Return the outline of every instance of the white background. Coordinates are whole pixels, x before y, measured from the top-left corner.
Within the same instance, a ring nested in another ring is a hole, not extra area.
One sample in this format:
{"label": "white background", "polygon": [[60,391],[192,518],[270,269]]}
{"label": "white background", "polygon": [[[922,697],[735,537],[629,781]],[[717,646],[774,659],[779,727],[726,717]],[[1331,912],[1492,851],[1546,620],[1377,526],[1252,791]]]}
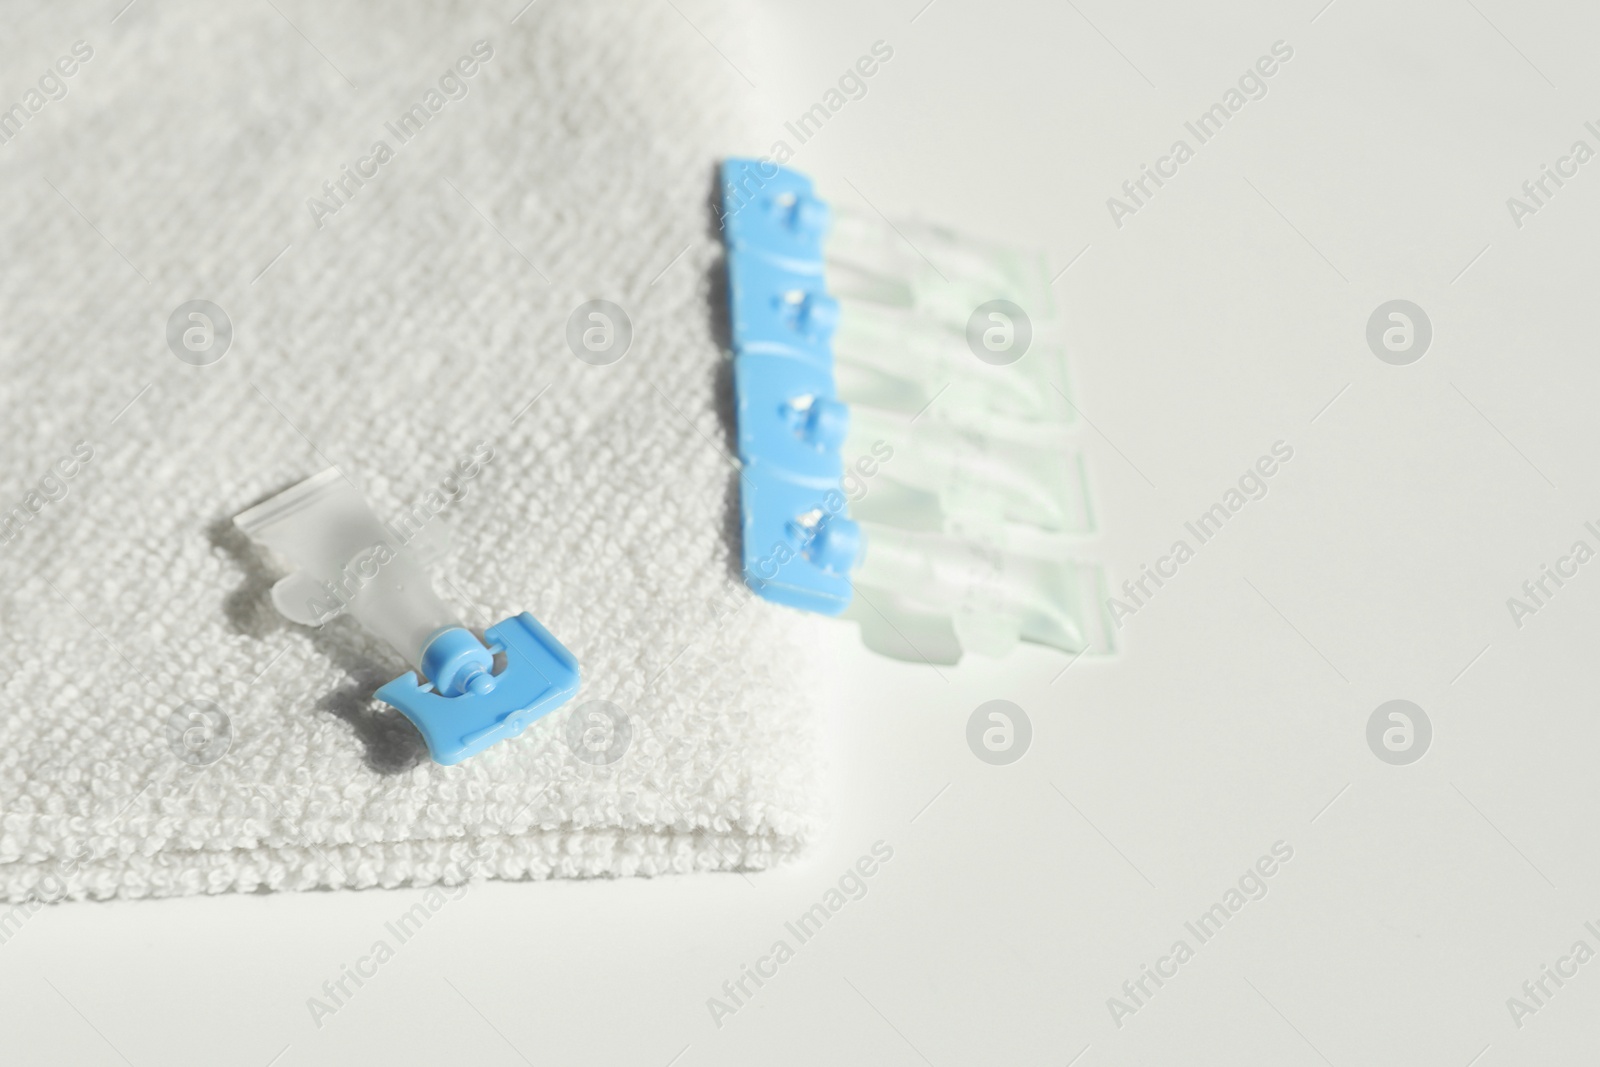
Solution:
{"label": "white background", "polygon": [[[1265,499],[1250,504],[1124,627],[1117,658],[1077,661],[1039,648],[937,671],[869,656],[846,624],[832,630],[849,685],[831,716],[837,780],[830,832],[805,861],[766,874],[475,886],[444,909],[335,1016],[314,1027],[305,1000],[364,952],[421,892],[309,893],[48,908],[0,949],[5,1061],[102,1064],[583,1063],[1133,1064],[1137,1063],[1442,1064],[1572,1063],[1600,1048],[1600,962],[1590,962],[1519,1028],[1505,1002],[1600,921],[1593,626],[1600,562],[1590,563],[1519,629],[1505,602],[1600,520],[1593,407],[1600,388],[1593,320],[1600,161],[1590,163],[1519,229],[1505,202],[1600,120],[1599,13],[1579,5],[1476,0],[1130,5],[905,0],[891,4],[764,5],[756,41],[707,43],[706,64],[727,66],[729,93],[750,93],[777,137],[880,38],[895,56],[793,161],[839,202],[927,218],[1049,250],[1058,304],[1071,323],[1072,374],[1102,529],[1083,549],[1119,583],[1156,558],[1276,440],[1294,447]],[[1136,216],[1114,225],[1105,201],[1158,156],[1279,39],[1294,57]],[[895,853],[853,901],[720,1028],[706,1005],[879,839]],[[1115,1025],[1106,1002],[1175,940],[1278,840],[1294,858],[1136,1014]],[[1431,751],[1410,767],[1380,763],[1364,739],[1369,714],[1395,697],[1416,701],[1434,723]],[[1435,329],[1425,358],[1405,368],[1380,363],[1364,341],[1368,315],[1395,297],[1418,302]],[[993,768],[967,749],[967,716],[995,697],[1026,708],[1035,737],[1021,762]]]}

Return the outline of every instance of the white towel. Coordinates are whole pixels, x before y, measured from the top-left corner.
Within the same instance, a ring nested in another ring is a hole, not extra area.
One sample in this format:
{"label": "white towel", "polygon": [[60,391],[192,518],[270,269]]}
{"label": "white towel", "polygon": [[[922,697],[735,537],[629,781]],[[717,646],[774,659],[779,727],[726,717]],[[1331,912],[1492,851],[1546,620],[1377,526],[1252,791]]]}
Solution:
{"label": "white towel", "polygon": [[[718,317],[720,245],[711,208],[716,159],[753,147],[740,106],[748,88],[718,48],[737,50],[736,25],[709,5],[536,3],[519,12],[417,2],[334,6],[283,0],[274,5],[137,4],[110,21],[101,4],[36,15],[0,45],[0,109],[18,101],[26,113],[0,153],[0,408],[7,428],[0,509],[17,534],[0,545],[0,891],[10,900],[130,896],[761,868],[802,846],[816,826],[816,673],[805,659],[810,623],[751,596],[739,580],[728,384]],[[437,590],[475,628],[527,609],[579,657],[584,688],[568,707],[454,769],[431,764],[410,724],[370,694],[407,666],[344,618],[315,631],[279,619],[266,597],[278,573],[230,524],[236,512],[332,463],[362,485],[379,516],[399,517],[486,443],[495,456],[443,511],[454,545],[434,569]],[[583,363],[567,347],[568,314],[589,298],[615,301],[632,317],[632,348],[612,366]],[[232,349],[212,366],[189,366],[168,351],[167,317],[189,299],[213,300],[233,321]],[[578,760],[564,732],[572,707],[607,700],[628,714],[629,747],[613,764]],[[208,765],[183,761],[168,720],[188,701],[211,701],[228,717],[228,753]]]}

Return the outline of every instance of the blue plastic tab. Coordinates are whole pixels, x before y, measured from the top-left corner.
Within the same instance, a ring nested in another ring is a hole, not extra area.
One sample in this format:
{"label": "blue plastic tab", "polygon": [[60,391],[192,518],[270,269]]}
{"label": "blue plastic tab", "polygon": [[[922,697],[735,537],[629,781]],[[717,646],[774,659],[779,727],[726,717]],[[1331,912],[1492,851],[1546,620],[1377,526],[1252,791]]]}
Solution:
{"label": "blue plastic tab", "polygon": [[723,163],[724,214],[739,453],[743,466],[741,500],[744,580],[765,599],[810,611],[836,615],[847,607],[853,594],[849,574],[862,555],[861,529],[847,517],[840,450],[849,428],[849,408],[836,397],[832,343],[840,306],[824,285],[823,241],[831,214],[806,177],[765,161],[734,159]]}
{"label": "blue plastic tab", "polygon": [[862,536],[859,526],[843,514],[846,499],[839,489],[803,485],[765,468],[750,468],[742,479],[741,504],[744,578],[752,590],[766,599],[801,609],[831,615],[839,614],[849,605],[853,591],[847,574],[860,557]]}
{"label": "blue plastic tab", "polygon": [[762,249],[735,245],[729,251],[731,327],[737,353],[787,354],[810,361],[832,373],[833,361],[831,344],[838,317],[838,302],[825,291],[823,277],[789,270],[764,258]]}
{"label": "blue plastic tab", "polygon": [[823,269],[822,243],[832,220],[829,204],[816,197],[812,181],[804,175],[765,160],[729,159],[722,166],[725,243],[730,247],[759,249],[764,257],[780,268],[821,276]]}
{"label": "blue plastic tab", "polygon": [[[424,670],[433,672],[434,685],[423,684],[412,671],[383,685],[374,696],[402,712],[418,727],[435,762],[451,766],[501,740],[519,735],[531,723],[561,706],[577,692],[580,676],[576,658],[528,612],[491,625],[484,633],[491,646],[485,649],[470,632],[457,628],[444,630],[431,639],[422,659]],[[507,657],[500,674],[492,674],[485,668],[500,651]]]}

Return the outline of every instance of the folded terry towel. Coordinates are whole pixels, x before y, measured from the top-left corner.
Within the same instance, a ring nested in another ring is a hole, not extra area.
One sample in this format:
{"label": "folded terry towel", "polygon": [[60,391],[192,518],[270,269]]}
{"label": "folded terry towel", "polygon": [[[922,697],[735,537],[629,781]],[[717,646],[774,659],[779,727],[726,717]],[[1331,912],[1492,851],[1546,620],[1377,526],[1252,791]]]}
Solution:
{"label": "folded terry towel", "polygon": [[[0,150],[0,408],[10,433],[0,486],[0,890],[9,899],[130,896],[763,867],[801,846],[814,827],[815,735],[802,619],[751,597],[739,579],[727,374],[717,320],[719,245],[711,205],[717,157],[749,146],[741,78],[706,40],[728,42],[737,27],[708,5],[540,3],[500,13],[422,2],[330,6],[281,1],[276,5],[138,4],[109,22],[101,6],[36,13],[0,45],[0,71],[41,73],[37,111],[26,83],[0,82],[0,109],[15,95],[24,112]],[[527,609],[578,655],[585,681],[573,704],[454,769],[431,764],[412,726],[370,694],[407,666],[343,617],[315,630],[281,620],[267,599],[280,570],[231,526],[239,511],[330,464],[361,485],[378,515],[453,531],[433,571],[438,592],[475,628]],[[191,299],[212,300],[232,323],[231,345],[219,362],[181,361],[168,341],[168,316]],[[568,339],[573,309],[599,298],[623,308],[632,336],[621,360],[579,359]],[[622,710],[609,727],[595,700]]]}

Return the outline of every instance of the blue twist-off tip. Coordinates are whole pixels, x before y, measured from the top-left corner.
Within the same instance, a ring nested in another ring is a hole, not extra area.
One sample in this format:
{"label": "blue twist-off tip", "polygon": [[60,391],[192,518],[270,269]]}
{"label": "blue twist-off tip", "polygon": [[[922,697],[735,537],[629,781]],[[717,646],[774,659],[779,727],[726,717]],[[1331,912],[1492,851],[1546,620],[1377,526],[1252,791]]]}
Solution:
{"label": "blue twist-off tip", "polygon": [[[561,706],[576,693],[581,679],[576,658],[529,613],[522,613],[489,627],[484,634],[490,645],[487,649],[469,632],[458,627],[441,631],[430,640],[421,660],[434,685],[423,684],[414,671],[386,683],[374,696],[402,712],[418,727],[435,762],[451,766],[501,740],[518,735],[531,723]],[[499,674],[490,674],[494,654],[503,651],[506,664]]]}
{"label": "blue twist-off tip", "polygon": [[845,517],[836,515],[822,518],[805,549],[805,556],[815,565],[828,574],[845,575],[853,568],[862,555],[864,537],[859,524]]}
{"label": "blue twist-off tip", "polygon": [[838,300],[825,292],[815,291],[805,294],[800,303],[797,326],[809,337],[825,341],[833,336],[839,322],[840,306]]}
{"label": "blue twist-off tip", "polygon": [[[793,194],[793,200],[786,203],[785,222],[789,229],[798,234],[806,234],[821,238],[830,228],[832,215],[830,204],[807,192]],[[779,205],[783,206],[783,201],[779,200]]]}
{"label": "blue twist-off tip", "polygon": [[812,401],[806,413],[803,428],[803,435],[808,442],[818,449],[837,449],[847,437],[849,428],[849,406],[832,398],[818,397]]}
{"label": "blue twist-off tip", "polygon": [[493,655],[471,632],[461,627],[452,627],[440,631],[431,638],[423,651],[420,664],[423,674],[432,681],[436,690],[443,696],[454,697],[468,691],[479,693],[491,691],[495,686],[492,673]]}

